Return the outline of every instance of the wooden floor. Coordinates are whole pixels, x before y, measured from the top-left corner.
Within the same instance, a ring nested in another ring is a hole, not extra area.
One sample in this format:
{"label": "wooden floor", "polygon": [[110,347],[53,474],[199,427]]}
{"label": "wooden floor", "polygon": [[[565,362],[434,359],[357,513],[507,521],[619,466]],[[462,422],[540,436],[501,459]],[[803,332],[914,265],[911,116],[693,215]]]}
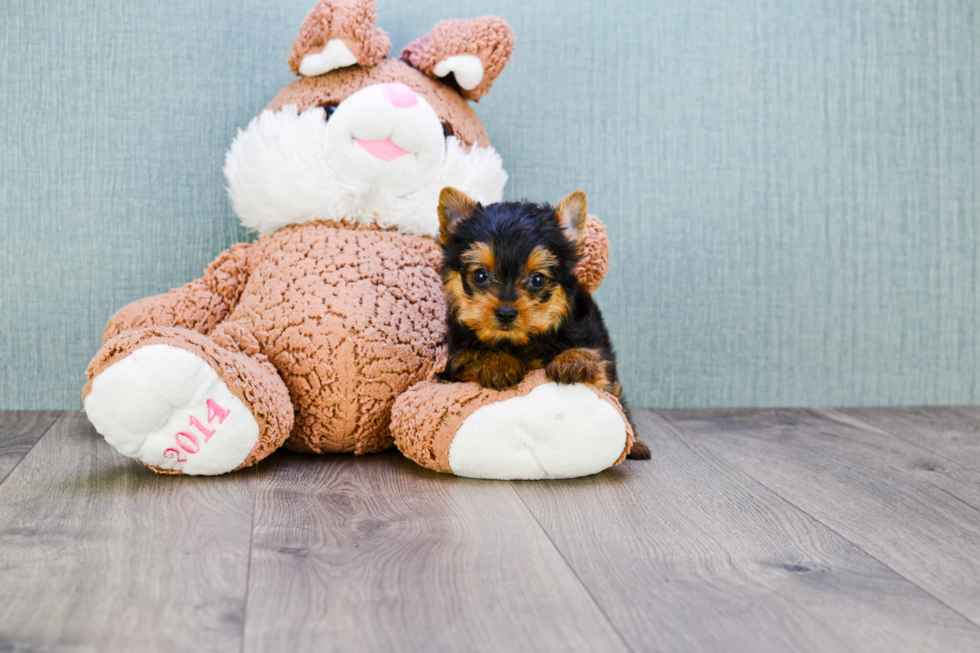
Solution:
{"label": "wooden floor", "polygon": [[938,651],[980,651],[980,408],[634,412],[641,436],[655,453],[652,462],[630,462],[594,477],[560,482],[483,482],[433,474],[392,453],[358,458],[277,453],[257,467],[220,478],[162,477],[112,451],[80,413],[0,413],[0,651],[585,651]]}

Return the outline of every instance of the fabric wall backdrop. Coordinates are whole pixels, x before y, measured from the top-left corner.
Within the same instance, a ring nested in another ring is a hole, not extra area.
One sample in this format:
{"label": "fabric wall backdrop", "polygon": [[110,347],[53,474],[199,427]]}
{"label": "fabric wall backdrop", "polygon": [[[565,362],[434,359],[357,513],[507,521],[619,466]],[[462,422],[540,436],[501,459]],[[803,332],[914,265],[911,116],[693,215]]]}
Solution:
{"label": "fabric wall backdrop", "polygon": [[[613,268],[598,296],[618,348],[625,388],[635,406],[849,405],[973,403],[977,401],[980,102],[980,11],[975,0],[794,0],[652,0],[624,1],[431,0],[424,3],[378,0],[379,20],[398,50],[442,18],[497,13],[509,19],[519,39],[512,62],[478,109],[511,175],[506,196],[557,200],[575,188],[587,191],[591,209],[606,221],[613,243]],[[0,408],[79,408],[84,367],[99,345],[102,326],[117,307],[192,280],[222,249],[248,236],[236,223],[223,190],[222,155],[233,137],[291,78],[285,63],[295,33],[314,0],[47,1],[5,0],[0,5],[0,218]]]}

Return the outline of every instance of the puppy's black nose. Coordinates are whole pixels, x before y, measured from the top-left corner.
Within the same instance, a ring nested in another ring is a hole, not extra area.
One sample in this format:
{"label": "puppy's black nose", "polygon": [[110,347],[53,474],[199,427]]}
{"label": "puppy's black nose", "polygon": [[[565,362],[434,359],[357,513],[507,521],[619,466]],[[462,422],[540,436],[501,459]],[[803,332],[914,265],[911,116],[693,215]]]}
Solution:
{"label": "puppy's black nose", "polygon": [[496,308],[495,315],[496,319],[502,324],[510,324],[517,318],[518,312],[513,306],[506,305]]}

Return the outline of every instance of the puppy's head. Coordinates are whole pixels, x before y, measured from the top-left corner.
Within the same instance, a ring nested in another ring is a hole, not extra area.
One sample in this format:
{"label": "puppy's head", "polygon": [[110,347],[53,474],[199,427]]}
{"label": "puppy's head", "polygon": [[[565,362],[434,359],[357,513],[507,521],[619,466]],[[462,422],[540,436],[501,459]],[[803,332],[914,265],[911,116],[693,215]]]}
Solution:
{"label": "puppy's head", "polygon": [[492,344],[506,341],[519,345],[527,343],[533,336],[557,329],[564,321],[570,308],[570,299],[577,284],[573,271],[579,257],[586,216],[586,195],[579,191],[570,194],[555,207],[525,202],[504,202],[483,206],[454,188],[446,188],[441,191],[439,206],[440,240],[443,250],[443,281],[454,319],[474,332],[480,340]]}

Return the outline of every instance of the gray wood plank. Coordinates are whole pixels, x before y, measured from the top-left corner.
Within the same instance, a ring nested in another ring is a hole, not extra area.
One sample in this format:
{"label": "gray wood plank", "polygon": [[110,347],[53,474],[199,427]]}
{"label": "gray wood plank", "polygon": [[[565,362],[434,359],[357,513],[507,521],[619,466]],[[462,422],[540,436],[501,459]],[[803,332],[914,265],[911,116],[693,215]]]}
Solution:
{"label": "gray wood plank", "polygon": [[516,484],[520,495],[633,650],[729,652],[796,651],[980,651],[980,628],[737,470],[714,457],[651,411],[633,410],[640,435],[653,451],[652,462],[631,461],[597,476],[560,482]]}
{"label": "gray wood plank", "polygon": [[722,411],[669,411],[664,414],[687,435],[754,478],[973,621],[980,624],[980,494],[975,485],[976,472],[833,410]]}
{"label": "gray wood plank", "polygon": [[9,474],[60,415],[61,411],[1,411],[0,416],[0,485]]}
{"label": "gray wood plank", "polygon": [[299,455],[281,451],[272,457],[258,484],[245,635],[245,651],[527,651],[626,650],[624,644],[508,483],[477,481],[436,474],[420,468],[394,452],[364,457]]}
{"label": "gray wood plank", "polygon": [[873,426],[882,429],[895,436],[938,454],[980,471],[980,407],[965,406],[959,407],[872,408],[868,409],[842,409],[838,411]]}
{"label": "gray wood plank", "polygon": [[163,477],[116,453],[94,431],[82,413],[69,413],[60,418],[0,487],[0,650],[188,651],[193,650],[240,651],[255,473],[251,470],[217,478]]}

